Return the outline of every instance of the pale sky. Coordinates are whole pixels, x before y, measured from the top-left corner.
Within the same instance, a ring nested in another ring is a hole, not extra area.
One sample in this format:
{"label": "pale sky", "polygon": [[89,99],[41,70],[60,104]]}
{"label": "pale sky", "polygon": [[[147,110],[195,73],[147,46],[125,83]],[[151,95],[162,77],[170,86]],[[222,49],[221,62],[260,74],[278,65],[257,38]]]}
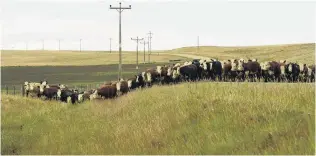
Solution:
{"label": "pale sky", "polygon": [[[304,2],[288,2],[282,1],[278,2],[266,1],[257,2],[245,1],[232,1],[192,0],[126,0],[122,2],[122,6],[132,5],[132,10],[123,10],[122,17],[122,50],[136,50],[136,42],[131,41],[131,37],[146,37],[149,31],[153,31],[152,45],[152,49],[158,50],[197,45],[197,36],[199,36],[200,45],[227,46],[237,46],[298,43],[315,42],[315,33],[316,10],[315,2],[310,1]],[[25,49],[28,41],[28,49],[42,49],[42,39],[44,39],[45,49],[58,50],[58,39],[61,39],[61,49],[74,50],[78,50],[80,37],[82,40],[82,49],[87,50],[109,50],[109,37],[113,38],[112,43],[112,50],[118,50],[118,31],[119,13],[115,10],[110,10],[108,5],[117,6],[119,1],[109,0],[5,0],[1,0],[1,49]],[[143,44],[139,47],[143,50]]]}

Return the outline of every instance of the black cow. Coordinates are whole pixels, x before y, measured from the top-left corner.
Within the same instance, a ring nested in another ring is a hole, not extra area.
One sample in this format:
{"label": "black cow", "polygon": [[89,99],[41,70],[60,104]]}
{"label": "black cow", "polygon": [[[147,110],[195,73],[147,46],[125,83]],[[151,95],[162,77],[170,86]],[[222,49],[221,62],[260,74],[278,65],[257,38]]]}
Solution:
{"label": "black cow", "polygon": [[290,62],[290,63],[285,66],[285,68],[286,76],[289,82],[297,82],[299,77],[300,72],[300,68],[298,64]]}
{"label": "black cow", "polygon": [[47,97],[47,99],[51,100],[52,98],[56,98],[57,100],[57,95],[58,89],[55,87],[51,87],[53,88],[44,88],[42,95],[45,95],[43,96]]}
{"label": "black cow", "polygon": [[188,80],[192,81],[196,81],[198,78],[198,68],[197,66],[193,64],[188,64],[190,65],[181,66],[180,69],[180,74],[186,82]]}

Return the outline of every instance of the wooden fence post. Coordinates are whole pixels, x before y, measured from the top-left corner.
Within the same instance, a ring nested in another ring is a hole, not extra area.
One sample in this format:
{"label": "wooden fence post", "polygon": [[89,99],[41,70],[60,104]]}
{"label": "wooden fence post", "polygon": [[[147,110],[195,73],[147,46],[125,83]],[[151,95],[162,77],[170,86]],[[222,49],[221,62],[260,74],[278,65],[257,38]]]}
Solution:
{"label": "wooden fence post", "polygon": [[22,84],[21,87],[21,93],[23,97],[25,94],[24,86]]}
{"label": "wooden fence post", "polygon": [[6,91],[6,95],[8,95],[8,86],[5,85]]}
{"label": "wooden fence post", "polygon": [[16,89],[14,85],[13,88],[13,92],[14,96],[16,92],[15,88]]}

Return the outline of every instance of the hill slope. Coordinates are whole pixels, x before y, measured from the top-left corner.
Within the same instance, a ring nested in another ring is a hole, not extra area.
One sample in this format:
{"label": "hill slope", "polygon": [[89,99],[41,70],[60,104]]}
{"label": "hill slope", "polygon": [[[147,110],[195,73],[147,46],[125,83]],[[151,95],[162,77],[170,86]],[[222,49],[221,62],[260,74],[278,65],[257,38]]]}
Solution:
{"label": "hill slope", "polygon": [[2,133],[2,154],[63,154],[303,154],[315,154],[315,107],[314,103],[315,93],[315,88],[314,84],[232,83],[190,83],[173,86],[154,87],[150,89],[141,90],[131,93],[116,100],[94,101],[78,105],[70,105],[52,102],[2,95],[2,109],[1,107]]}
{"label": "hill slope", "polygon": [[[118,52],[113,52],[111,53],[107,52],[85,51],[81,52],[77,51],[38,51],[14,51],[6,50],[1,52],[1,66],[61,66],[72,66],[95,65],[99,65],[118,64],[119,57]],[[151,55],[150,62],[167,62],[171,59],[186,59],[182,57],[161,54],[159,55]],[[122,60],[123,64],[136,64],[136,52],[122,52]],[[138,59],[139,59],[139,63],[143,63],[143,53],[140,49]],[[148,61],[147,50],[146,53],[146,61]]]}
{"label": "hill slope", "polygon": [[[193,56],[203,56],[221,59],[244,58],[257,58],[261,61],[286,59],[292,61],[297,61],[310,64],[315,63],[315,43],[308,43],[304,44],[273,45],[260,46],[238,47],[227,47],[205,46],[201,46],[199,49],[199,53],[196,53],[196,47],[187,47],[164,51],[160,51],[158,56],[158,51],[153,51],[151,57],[151,61],[158,62],[168,62],[169,60],[180,59],[184,60]],[[63,65],[95,65],[118,64],[118,53],[116,52],[108,53],[110,52],[92,51],[85,51],[81,52],[77,51],[28,51],[15,51],[5,50],[1,52],[1,66],[35,66],[52,65],[56,66]],[[135,52],[123,52],[123,63],[130,64],[136,64],[136,56]],[[143,51],[139,50],[139,62],[143,63]],[[146,61],[148,58],[146,50]]]}
{"label": "hill slope", "polygon": [[308,43],[304,44],[299,44],[277,45],[258,46],[240,47],[223,47],[207,46],[203,46],[199,47],[199,53],[196,52],[196,47],[187,47],[175,49],[165,52],[171,55],[175,55],[180,57],[190,57],[190,55],[195,55],[197,59],[200,56],[222,59],[242,58],[246,59],[247,58],[256,58],[260,61],[279,60],[283,60],[296,61],[304,63],[313,64],[315,61],[315,43]]}

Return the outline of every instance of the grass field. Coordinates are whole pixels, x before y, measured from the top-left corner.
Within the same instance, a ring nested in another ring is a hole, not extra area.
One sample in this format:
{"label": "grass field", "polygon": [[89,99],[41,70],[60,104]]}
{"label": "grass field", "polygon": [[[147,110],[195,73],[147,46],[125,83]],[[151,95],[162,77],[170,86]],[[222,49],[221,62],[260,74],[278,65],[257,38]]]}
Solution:
{"label": "grass field", "polygon": [[[84,86],[89,85],[100,84],[107,81],[117,80],[117,73],[118,65],[102,65],[80,66],[26,66],[18,67],[14,66],[6,67],[2,67],[1,71],[1,75],[2,91],[5,91],[3,87],[8,86],[11,93],[12,93],[13,86],[19,87],[26,81],[36,81],[38,82],[45,79],[51,84],[66,84],[70,86]],[[126,64],[122,66],[123,68],[122,76],[126,79],[128,78],[132,78],[137,72],[135,64]],[[172,64],[170,63],[157,63],[153,64],[139,64],[139,71],[144,71],[145,69],[164,64]]]}
{"label": "grass field", "polygon": [[165,53],[174,54],[170,56],[186,56],[186,54],[200,56],[204,56],[213,58],[217,58],[221,60],[225,59],[240,58],[245,58],[243,59],[252,58],[256,58],[260,61],[281,60],[286,60],[296,62],[296,61],[309,64],[315,64],[315,43],[307,43],[305,44],[299,44],[277,45],[258,46],[238,47],[227,47],[205,46],[200,46],[198,54],[196,51],[196,47],[187,47],[170,50]]}
{"label": "grass field", "polygon": [[[1,66],[47,66],[45,65],[54,66],[74,66],[95,65],[99,65],[118,64],[119,55],[118,52],[111,52],[113,53],[106,52],[84,51],[83,52],[75,51],[26,51],[28,52],[22,51],[12,51],[8,50],[1,52]],[[173,56],[162,54],[156,55],[158,54],[154,54],[150,56],[151,62],[168,62],[169,60],[180,59],[185,59],[184,57],[178,56]],[[136,64],[136,52],[122,52],[122,60],[123,64]],[[143,51],[139,51],[139,63],[143,63]],[[146,50],[146,56],[145,61],[148,61],[148,56]]]}
{"label": "grass field", "polygon": [[116,100],[94,101],[73,106],[68,104],[23,98],[16,96],[2,96],[1,118],[2,124],[2,154],[22,154],[26,155],[39,154],[141,154],[280,154],[311,155],[315,154],[315,86],[311,84],[284,84],[262,83],[217,83],[201,82],[199,83],[189,83],[172,86],[154,87],[150,89],[141,90],[130,93]]}

